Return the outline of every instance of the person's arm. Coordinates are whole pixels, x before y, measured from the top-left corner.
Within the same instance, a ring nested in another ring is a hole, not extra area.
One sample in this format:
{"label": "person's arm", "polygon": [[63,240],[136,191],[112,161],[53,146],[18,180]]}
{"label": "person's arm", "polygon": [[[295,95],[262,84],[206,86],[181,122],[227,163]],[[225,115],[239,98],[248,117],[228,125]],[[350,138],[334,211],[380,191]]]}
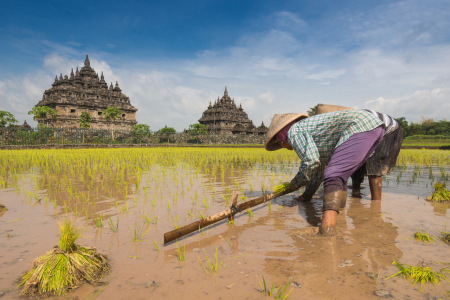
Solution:
{"label": "person's arm", "polygon": [[301,164],[299,170],[297,174],[291,181],[291,187],[299,188],[304,186],[308,184],[311,180],[316,184],[315,176],[317,176],[318,171],[320,168],[320,158],[318,150],[314,141],[309,132],[305,131],[299,131],[289,134],[289,141],[294,150],[301,160]]}
{"label": "person's arm", "polygon": [[302,197],[301,201],[311,201],[312,198],[318,189],[319,189],[320,185],[323,181],[323,168],[319,168],[318,170],[314,172],[311,179],[308,183],[303,194],[300,196]]}

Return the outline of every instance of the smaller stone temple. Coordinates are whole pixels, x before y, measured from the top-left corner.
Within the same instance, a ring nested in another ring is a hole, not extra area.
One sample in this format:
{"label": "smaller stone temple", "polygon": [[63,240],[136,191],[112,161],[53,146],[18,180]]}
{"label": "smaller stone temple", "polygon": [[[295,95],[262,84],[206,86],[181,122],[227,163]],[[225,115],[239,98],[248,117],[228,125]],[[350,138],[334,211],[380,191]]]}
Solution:
{"label": "smaller stone temple", "polygon": [[[56,77],[52,87],[44,92],[43,97],[36,106],[47,106],[57,111],[57,120],[49,119],[39,121],[48,126],[55,127],[74,127],[79,128],[81,114],[85,112],[91,115],[92,119],[90,128],[95,129],[110,129],[131,130],[131,127],[137,123],[135,116],[137,109],[130,104],[130,99],[121,90],[117,81],[114,87],[111,82],[109,89],[102,72],[100,78],[91,65],[87,54],[84,65],[79,72],[78,66],[74,74],[73,68],[70,75],[61,75]],[[122,112],[121,119],[113,121],[107,121],[102,113],[105,109],[110,107],[118,107]]]}
{"label": "smaller stone temple", "polygon": [[203,112],[202,117],[198,120],[200,124],[206,125],[209,134],[230,134],[253,135],[264,135],[268,132],[263,122],[260,127],[256,128],[248,117],[247,113],[245,113],[241,105],[237,106],[232,98],[228,94],[227,87],[225,87],[224,95],[219,99],[215,100],[213,105],[210,101],[208,108]]}

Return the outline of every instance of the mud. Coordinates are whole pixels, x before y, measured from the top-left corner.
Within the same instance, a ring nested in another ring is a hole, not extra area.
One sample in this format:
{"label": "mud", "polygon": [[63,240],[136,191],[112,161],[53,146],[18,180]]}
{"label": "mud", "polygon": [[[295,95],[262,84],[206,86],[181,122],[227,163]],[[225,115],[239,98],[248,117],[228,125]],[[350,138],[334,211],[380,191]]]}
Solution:
{"label": "mud", "polygon": [[[383,201],[370,201],[369,187],[363,184],[362,198],[348,198],[346,208],[339,214],[336,234],[331,237],[323,237],[316,234],[322,212],[322,196],[319,190],[311,202],[299,203],[295,199],[298,194],[285,196],[272,201],[271,206],[265,205],[253,209],[251,218],[246,211],[237,215],[233,225],[225,221],[178,241],[178,246],[185,251],[185,260],[179,261],[176,243],[162,245],[163,233],[174,229],[174,222],[183,225],[199,219],[197,214],[210,215],[226,209],[230,191],[237,189],[248,198],[260,196],[262,191],[294,175],[294,168],[290,174],[277,174],[276,169],[257,165],[238,170],[227,169],[222,172],[213,168],[206,174],[195,174],[194,170],[178,171],[174,169],[161,173],[161,168],[149,170],[142,175],[140,188],[135,187],[136,174],[122,174],[118,182],[116,173],[104,180],[99,173],[92,177],[85,174],[41,174],[37,169],[22,175],[22,183],[0,190],[0,202],[10,209],[0,213],[0,291],[4,291],[2,299],[20,299],[20,291],[17,287],[17,280],[29,267],[31,261],[58,244],[58,221],[66,215],[76,217],[85,230],[79,244],[96,247],[100,253],[107,255],[111,263],[111,274],[105,276],[102,282],[83,286],[65,295],[64,299],[85,299],[97,292],[96,299],[262,299],[260,284],[263,275],[268,285],[273,282],[278,287],[292,276],[290,299],[380,299],[392,297],[396,299],[438,299],[450,288],[449,284],[426,286],[419,293],[419,286],[400,278],[385,279],[398,271],[391,261],[415,265],[425,262],[437,270],[446,266],[438,263],[450,263],[450,247],[438,240],[442,231],[448,231],[449,203],[434,204],[425,200],[432,191],[432,182],[438,179],[426,175],[429,169],[398,168],[383,179]],[[412,235],[420,229],[436,237],[436,244],[425,245],[415,242]],[[136,221],[148,231],[142,242],[133,242],[131,233]],[[205,253],[211,262],[217,252],[220,270],[215,274],[206,274],[200,264],[209,269]],[[115,223],[119,217],[119,232],[113,233],[108,225],[108,217]],[[103,215],[103,228],[95,228],[93,216]],[[145,216],[154,222],[145,223]],[[157,242],[159,251],[155,249],[153,241]],[[86,189],[86,181],[90,181],[90,188]],[[36,176],[38,187],[33,183]],[[74,190],[68,189],[70,183]]]}

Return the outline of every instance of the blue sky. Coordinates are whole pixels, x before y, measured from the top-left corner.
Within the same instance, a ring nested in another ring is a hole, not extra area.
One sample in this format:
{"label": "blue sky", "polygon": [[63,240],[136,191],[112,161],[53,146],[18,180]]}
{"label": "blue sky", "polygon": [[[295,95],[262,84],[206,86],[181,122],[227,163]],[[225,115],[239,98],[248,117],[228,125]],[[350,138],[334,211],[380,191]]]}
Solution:
{"label": "blue sky", "polygon": [[396,117],[403,116],[412,121],[418,121],[422,118],[446,119],[450,105],[450,1],[187,1],[10,1],[2,3],[0,14],[0,110],[12,111],[22,123],[25,119],[34,125],[27,111],[41,99],[44,90],[50,88],[56,73],[68,74],[71,68],[82,65],[86,52],[91,57],[91,64],[98,72],[103,71],[107,81],[118,81],[123,91],[138,109],[137,120],[150,125],[154,131],[166,125],[181,130],[196,122],[210,101],[222,95],[226,84],[230,95],[240,103],[257,126],[263,121],[268,124],[273,113],[302,112],[319,103],[339,104],[361,108],[372,108]]}

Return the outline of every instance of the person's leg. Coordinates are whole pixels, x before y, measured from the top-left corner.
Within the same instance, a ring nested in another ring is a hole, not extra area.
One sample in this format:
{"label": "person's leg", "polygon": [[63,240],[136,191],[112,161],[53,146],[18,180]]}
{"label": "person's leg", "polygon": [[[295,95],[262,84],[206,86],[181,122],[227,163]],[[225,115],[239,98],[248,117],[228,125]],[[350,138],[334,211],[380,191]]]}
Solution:
{"label": "person's leg", "polygon": [[363,164],[360,168],[351,175],[352,183],[352,197],[356,197],[361,198],[361,193],[360,191],[362,182],[364,181],[365,172],[366,168],[366,164]]}
{"label": "person's leg", "polygon": [[354,134],[345,142],[335,149],[327,166],[324,172],[324,213],[322,222],[320,229],[320,233],[328,233],[332,231],[336,223],[337,214],[345,205],[347,197],[347,181],[351,174],[361,167],[373,151],[382,140],[384,133],[384,128],[381,126],[370,131]]}
{"label": "person's leg", "polygon": [[382,177],[380,176],[368,176],[369,178],[369,183],[371,195],[371,200],[381,200],[382,198]]}

